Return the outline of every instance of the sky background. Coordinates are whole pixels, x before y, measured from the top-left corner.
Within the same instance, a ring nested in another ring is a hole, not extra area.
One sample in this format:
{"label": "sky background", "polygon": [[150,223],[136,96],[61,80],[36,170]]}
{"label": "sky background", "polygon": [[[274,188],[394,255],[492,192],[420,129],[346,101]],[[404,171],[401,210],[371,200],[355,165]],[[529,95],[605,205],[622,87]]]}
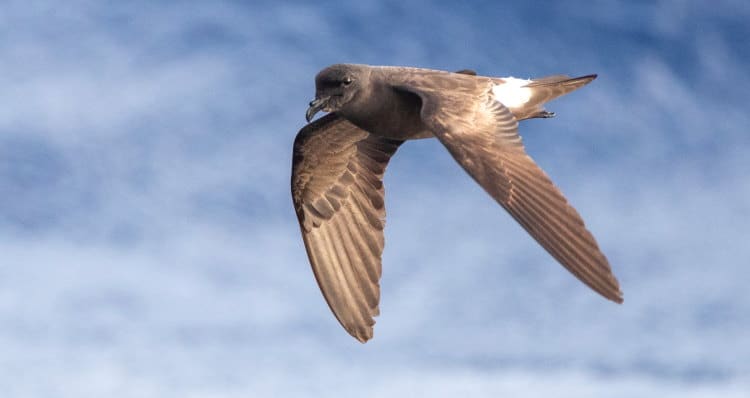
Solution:
{"label": "sky background", "polygon": [[[750,388],[750,243],[750,114],[747,109],[750,84],[750,4],[745,1],[577,2],[433,2],[425,1],[297,2],[4,1],[0,15],[0,397],[300,397],[304,396],[643,397],[745,397]],[[407,143],[392,160],[386,178],[388,220],[383,266],[381,313],[372,340],[364,346],[348,336],[332,316],[315,283],[302,244],[289,193],[292,142],[314,93],[314,76],[322,67],[339,62],[416,66],[450,70],[471,68],[484,75],[528,78],[554,74],[600,74],[592,84],[547,106],[557,118],[522,122],[520,129],[528,150],[579,210],[609,259],[625,293],[622,307],[601,299],[564,270],[465,174],[435,139]]]}

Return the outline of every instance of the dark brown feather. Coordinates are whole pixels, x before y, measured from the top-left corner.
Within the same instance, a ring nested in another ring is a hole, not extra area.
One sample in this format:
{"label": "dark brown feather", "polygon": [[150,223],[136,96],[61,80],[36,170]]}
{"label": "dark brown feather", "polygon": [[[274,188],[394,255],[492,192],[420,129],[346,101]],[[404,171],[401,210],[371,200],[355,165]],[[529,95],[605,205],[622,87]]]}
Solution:
{"label": "dark brown feather", "polygon": [[543,105],[548,102],[582,87],[595,79],[598,76],[594,74],[574,78],[564,75],[556,75],[533,79],[526,87],[531,90],[531,95],[527,103],[521,109],[510,109],[518,121],[536,117],[551,117],[554,113],[545,112]]}
{"label": "dark brown feather", "polygon": [[[415,68],[336,64],[325,69],[316,76],[316,99],[308,110],[308,117],[322,106],[336,111],[305,126],[295,138],[292,180],[292,195],[304,242],[316,279],[327,302],[337,319],[350,334],[363,343],[372,337],[375,316],[379,314],[381,263],[385,210],[382,177],[388,162],[403,140],[436,136],[465,170],[535,239],[558,261],[583,282],[608,299],[622,303],[622,293],[606,259],[580,216],[546,175],[526,153],[517,129],[519,120],[536,117],[552,117],[543,107],[546,102],[583,86],[596,77],[592,75],[575,78],[559,75],[521,82],[519,101],[504,97],[513,107],[509,109],[494,98],[493,85],[506,83],[506,79],[477,76],[473,70],[463,70],[455,73]],[[519,80],[511,80],[509,90],[518,88]],[[344,76],[356,84],[347,85]]]}
{"label": "dark brown feather", "polygon": [[[422,118],[461,166],[503,207],[519,222],[528,233],[558,261],[584,283],[603,296],[618,303],[622,302],[622,294],[608,262],[591,233],[587,230],[581,217],[544,172],[526,153],[517,131],[518,123],[512,112],[493,98],[491,88],[492,82],[477,83],[473,97],[456,91],[448,92],[434,89],[427,81],[425,86],[398,86],[399,89],[408,90],[420,96],[423,102]],[[571,81],[573,87],[587,81]],[[556,96],[558,91],[550,90],[547,95]]]}
{"label": "dark brown feather", "polygon": [[295,138],[291,184],[293,201],[300,225],[305,246],[318,284],[330,308],[343,327],[359,341],[364,342],[373,336],[374,317],[379,314],[379,281],[381,273],[381,257],[384,244],[383,232],[385,213],[382,177],[390,157],[394,154],[401,142],[371,135],[335,114],[329,114],[304,127]]}

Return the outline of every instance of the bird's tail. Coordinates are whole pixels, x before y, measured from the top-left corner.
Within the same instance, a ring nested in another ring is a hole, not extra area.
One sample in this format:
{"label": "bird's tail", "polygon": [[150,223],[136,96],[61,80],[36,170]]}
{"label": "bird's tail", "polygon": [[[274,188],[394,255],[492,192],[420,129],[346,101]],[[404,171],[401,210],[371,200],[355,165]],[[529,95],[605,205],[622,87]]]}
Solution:
{"label": "bird's tail", "polygon": [[569,93],[593,81],[598,76],[594,74],[583,76],[573,78],[563,75],[555,75],[531,80],[531,82],[524,87],[531,90],[530,97],[521,109],[515,109],[513,110],[518,120],[533,118],[546,118],[554,116],[554,113],[546,111],[542,105],[556,98]]}

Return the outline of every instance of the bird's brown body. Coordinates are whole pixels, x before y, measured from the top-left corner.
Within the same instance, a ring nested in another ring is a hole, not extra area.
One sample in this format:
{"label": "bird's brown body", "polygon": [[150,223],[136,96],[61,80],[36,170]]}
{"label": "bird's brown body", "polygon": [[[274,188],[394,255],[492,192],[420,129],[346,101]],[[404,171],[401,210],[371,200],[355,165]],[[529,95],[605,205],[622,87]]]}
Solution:
{"label": "bird's brown body", "polygon": [[622,294],[606,258],[576,211],[525,151],[517,129],[519,120],[553,116],[542,107],[544,103],[589,83],[595,75],[576,78],[558,76],[529,80],[477,76],[468,70],[458,73],[403,67],[377,67],[344,64],[327,67],[316,76],[316,97],[307,113],[308,121],[320,109],[333,112],[303,127],[295,140],[292,180],[292,194],[303,237],[316,279],[333,313],[348,332],[362,342],[372,337],[373,317],[378,315],[385,210],[382,177],[389,160],[404,140],[435,137],[440,140],[459,164],[535,239],[557,260],[584,283],[611,301],[622,302]]}

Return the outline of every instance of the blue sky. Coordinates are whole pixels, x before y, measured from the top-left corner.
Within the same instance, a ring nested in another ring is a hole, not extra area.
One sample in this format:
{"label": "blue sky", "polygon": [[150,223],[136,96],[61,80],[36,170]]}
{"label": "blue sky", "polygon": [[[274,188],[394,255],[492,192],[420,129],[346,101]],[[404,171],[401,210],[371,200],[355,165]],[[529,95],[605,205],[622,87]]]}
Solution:
{"label": "blue sky", "polygon": [[[750,8],[745,2],[562,2],[514,4],[437,2],[278,3],[274,2],[4,2],[0,22],[0,385],[2,397],[82,397],[381,396],[740,397],[750,389],[750,301],[746,297],[750,233],[750,141],[748,112]],[[471,68],[485,75],[527,77],[599,73],[592,85],[548,105],[557,118],[524,122],[520,128],[529,152],[559,185],[593,230],[622,284],[626,302],[620,307],[597,297],[561,268],[473,182],[435,140],[409,143],[394,157],[386,177],[388,219],[380,315],[373,340],[363,346],[347,335],[329,312],[309,270],[289,195],[291,144],[314,92],[313,77],[322,67],[340,62],[417,66],[453,70]]]}

